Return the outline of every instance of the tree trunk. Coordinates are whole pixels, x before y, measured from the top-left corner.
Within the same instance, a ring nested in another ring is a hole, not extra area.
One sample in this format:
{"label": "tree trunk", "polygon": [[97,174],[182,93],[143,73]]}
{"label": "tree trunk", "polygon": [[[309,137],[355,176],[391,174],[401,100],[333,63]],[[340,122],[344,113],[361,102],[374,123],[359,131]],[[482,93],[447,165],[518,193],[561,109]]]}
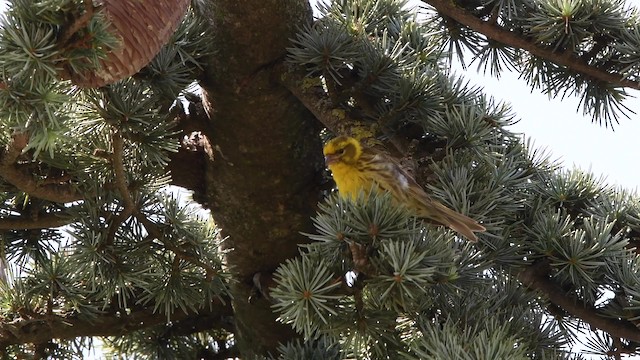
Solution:
{"label": "tree trunk", "polygon": [[210,119],[210,127],[207,132],[213,151],[213,160],[207,163],[206,177],[207,199],[215,220],[227,238],[224,246],[229,250],[227,261],[238,281],[233,286],[237,342],[244,357],[253,353],[263,354],[294,336],[289,326],[276,323],[269,301],[252,295],[254,274],[259,273],[267,279],[282,261],[298,254],[297,244],[306,241],[300,232],[311,230],[311,218],[319,197],[318,180],[322,170],[321,145],[318,135],[319,126],[316,120],[297,99],[282,86],[271,80],[271,65],[284,60],[289,42],[299,27],[312,20],[309,2],[293,0],[217,0],[211,2],[207,10],[212,23],[217,52],[211,57],[202,85],[204,89],[204,104]]}

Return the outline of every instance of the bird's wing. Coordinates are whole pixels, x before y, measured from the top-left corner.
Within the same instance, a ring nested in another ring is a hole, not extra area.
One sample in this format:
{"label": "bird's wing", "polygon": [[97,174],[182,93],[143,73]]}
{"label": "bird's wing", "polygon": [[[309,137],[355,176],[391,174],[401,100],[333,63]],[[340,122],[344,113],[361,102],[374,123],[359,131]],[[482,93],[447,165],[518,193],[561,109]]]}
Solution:
{"label": "bird's wing", "polygon": [[472,241],[478,241],[474,231],[485,231],[485,228],[472,219],[447,207],[431,197],[399,163],[391,157],[384,154],[367,150],[363,152],[362,164],[371,168],[363,169],[364,171],[375,171],[380,176],[386,177],[376,182],[382,189],[390,192],[396,197],[396,201],[409,207],[417,216],[448,227],[458,232],[467,238]]}
{"label": "bird's wing", "polygon": [[[377,153],[369,149],[365,149],[361,155],[362,163],[366,168],[361,170],[369,172],[375,172],[377,176],[383,177],[378,181],[378,185],[384,190],[397,194],[402,194],[407,192],[410,187],[419,186],[415,181],[400,165],[394,158],[382,153]],[[404,199],[396,199],[399,200],[406,200]]]}

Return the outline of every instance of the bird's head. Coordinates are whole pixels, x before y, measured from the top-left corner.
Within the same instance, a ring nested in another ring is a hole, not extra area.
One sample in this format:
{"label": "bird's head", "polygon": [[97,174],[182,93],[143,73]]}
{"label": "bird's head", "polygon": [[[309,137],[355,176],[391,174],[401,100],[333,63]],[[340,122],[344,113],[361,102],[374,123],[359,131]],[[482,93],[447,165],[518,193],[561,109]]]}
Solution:
{"label": "bird's head", "polygon": [[355,164],[362,154],[362,148],[360,142],[354,138],[345,136],[339,136],[329,141],[324,147],[323,151],[325,158],[325,164],[330,165],[338,163],[342,163],[350,165]]}

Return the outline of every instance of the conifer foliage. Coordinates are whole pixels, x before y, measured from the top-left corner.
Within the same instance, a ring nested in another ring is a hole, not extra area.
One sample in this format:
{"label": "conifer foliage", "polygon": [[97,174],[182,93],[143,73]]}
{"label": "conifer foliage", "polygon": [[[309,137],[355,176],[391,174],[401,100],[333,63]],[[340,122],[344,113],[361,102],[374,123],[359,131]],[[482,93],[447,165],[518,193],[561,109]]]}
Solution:
{"label": "conifer foliage", "polygon": [[[470,1],[426,0],[419,9],[402,0],[342,0],[320,3],[314,20],[307,2],[260,1],[194,0],[174,34],[151,61],[135,75],[98,88],[80,88],[70,80],[69,73],[104,72],[104,60],[122,45],[101,5],[79,0],[12,0],[7,7],[0,36],[0,358],[82,358],[92,351],[100,358],[112,355],[136,358],[196,359],[251,358],[272,359],[579,359],[585,354],[615,359],[640,353],[640,261],[636,249],[640,236],[640,202],[636,193],[607,185],[603,179],[578,169],[564,169],[509,128],[518,119],[507,103],[493,99],[449,71],[453,61],[474,62],[495,76],[512,69],[521,72],[523,81],[554,96],[577,95],[593,119],[612,126],[625,111],[625,89],[638,88],[640,32],[636,12],[618,0],[524,0]],[[429,193],[447,206],[478,220],[488,229],[472,244],[446,229],[422,221],[381,193],[346,201],[334,193],[321,157],[321,142],[335,135],[351,135],[397,158]],[[193,192],[192,198],[169,188],[175,184]]]}

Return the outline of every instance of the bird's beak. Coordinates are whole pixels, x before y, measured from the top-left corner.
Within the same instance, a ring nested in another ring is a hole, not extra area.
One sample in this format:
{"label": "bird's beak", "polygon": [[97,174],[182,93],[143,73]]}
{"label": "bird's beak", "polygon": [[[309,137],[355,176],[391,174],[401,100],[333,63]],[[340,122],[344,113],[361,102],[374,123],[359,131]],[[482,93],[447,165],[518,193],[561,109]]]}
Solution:
{"label": "bird's beak", "polygon": [[329,154],[331,155],[327,155],[323,158],[325,159],[325,163],[326,165],[330,165],[336,163],[339,159],[339,157],[334,154]]}

